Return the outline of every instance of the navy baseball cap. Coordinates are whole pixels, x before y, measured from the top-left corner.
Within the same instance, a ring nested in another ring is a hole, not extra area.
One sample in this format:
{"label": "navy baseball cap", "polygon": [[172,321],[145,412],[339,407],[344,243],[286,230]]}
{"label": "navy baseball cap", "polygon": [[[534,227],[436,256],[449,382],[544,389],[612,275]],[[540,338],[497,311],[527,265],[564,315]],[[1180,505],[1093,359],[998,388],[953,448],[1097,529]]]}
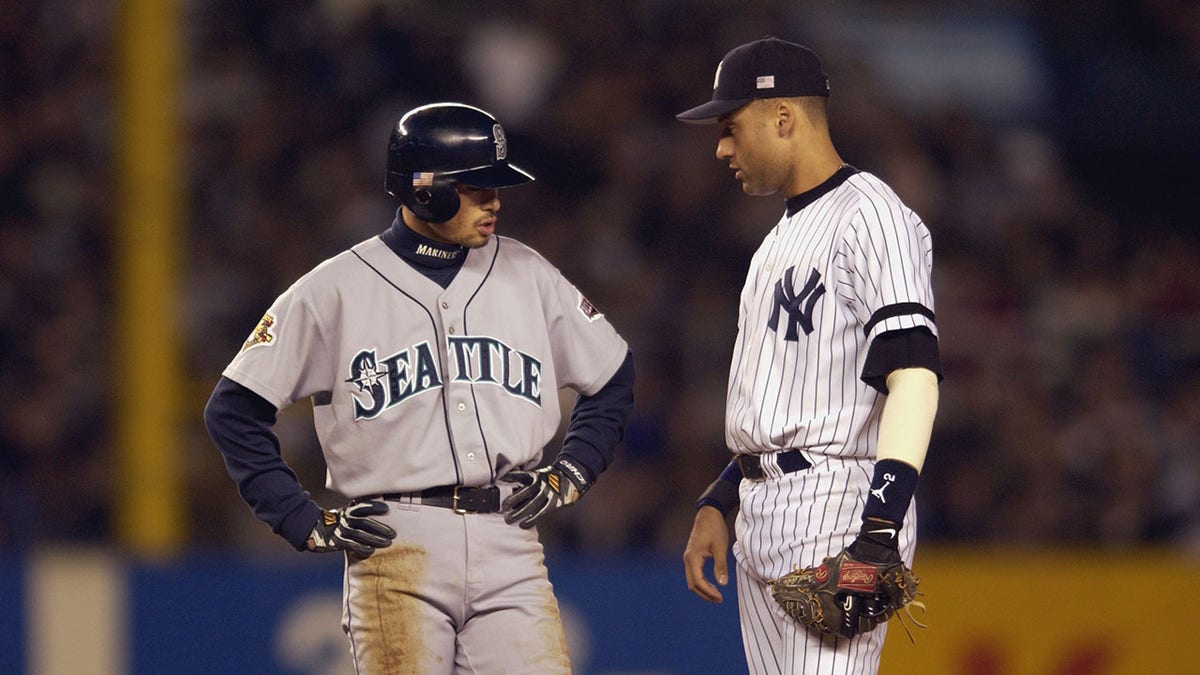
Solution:
{"label": "navy baseball cap", "polygon": [[819,58],[813,51],[801,45],[769,36],[737,47],[727,53],[717,67],[712,98],[709,102],[680,113],[676,117],[681,121],[700,124],[713,122],[718,118],[735,110],[755,99],[767,98],[829,95],[829,83]]}

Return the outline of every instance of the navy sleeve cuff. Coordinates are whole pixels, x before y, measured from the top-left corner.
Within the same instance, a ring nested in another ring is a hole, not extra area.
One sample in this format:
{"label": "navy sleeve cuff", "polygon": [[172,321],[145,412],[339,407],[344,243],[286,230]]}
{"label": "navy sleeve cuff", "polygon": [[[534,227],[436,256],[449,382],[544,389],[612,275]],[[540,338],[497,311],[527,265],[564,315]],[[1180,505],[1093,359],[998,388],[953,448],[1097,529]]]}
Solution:
{"label": "navy sleeve cuff", "polygon": [[883,394],[887,394],[886,379],[893,371],[904,368],[922,367],[931,371],[942,381],[942,370],[937,338],[925,326],[884,333],[876,337],[871,343],[861,377],[862,381]]}

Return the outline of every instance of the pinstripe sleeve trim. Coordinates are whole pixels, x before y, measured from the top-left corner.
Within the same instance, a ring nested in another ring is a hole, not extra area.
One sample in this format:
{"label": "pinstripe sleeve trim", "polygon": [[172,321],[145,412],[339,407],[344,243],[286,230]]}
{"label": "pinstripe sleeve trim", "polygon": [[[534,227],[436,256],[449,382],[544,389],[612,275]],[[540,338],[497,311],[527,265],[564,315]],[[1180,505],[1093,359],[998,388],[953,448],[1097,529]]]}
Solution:
{"label": "pinstripe sleeve trim", "polygon": [[876,325],[890,318],[915,314],[919,314],[928,318],[930,322],[935,322],[935,317],[932,310],[918,303],[899,303],[881,308],[873,314],[863,328],[864,336],[869,336]]}

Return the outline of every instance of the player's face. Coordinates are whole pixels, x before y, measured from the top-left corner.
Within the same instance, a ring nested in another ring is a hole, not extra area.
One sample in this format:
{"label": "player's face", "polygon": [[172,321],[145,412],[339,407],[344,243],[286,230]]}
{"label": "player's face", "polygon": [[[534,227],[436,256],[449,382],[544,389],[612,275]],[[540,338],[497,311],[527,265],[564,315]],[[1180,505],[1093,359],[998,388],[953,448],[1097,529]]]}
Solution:
{"label": "player's face", "polygon": [[478,188],[456,184],[460,199],[460,208],[453,218],[443,223],[427,223],[430,232],[421,233],[432,239],[445,243],[456,244],[469,248],[479,248],[486,244],[494,232],[497,219],[497,213],[500,208],[499,191],[493,188]]}
{"label": "player's face", "polygon": [[782,187],[784,178],[778,154],[782,146],[773,124],[773,118],[763,112],[769,108],[752,103],[718,120],[721,135],[716,150],[716,158],[729,162],[729,166],[735,173],[735,178],[741,182],[744,193],[754,196],[772,195]]}

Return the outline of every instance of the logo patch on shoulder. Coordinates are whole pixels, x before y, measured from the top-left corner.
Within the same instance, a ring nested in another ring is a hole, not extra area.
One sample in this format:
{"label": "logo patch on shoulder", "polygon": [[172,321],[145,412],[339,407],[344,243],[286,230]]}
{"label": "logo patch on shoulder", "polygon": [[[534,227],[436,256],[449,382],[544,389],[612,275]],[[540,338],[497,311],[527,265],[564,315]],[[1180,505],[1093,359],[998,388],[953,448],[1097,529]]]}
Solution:
{"label": "logo patch on shoulder", "polygon": [[596,306],[592,304],[589,300],[580,293],[578,309],[590,323],[598,319],[603,317],[603,315]]}
{"label": "logo patch on shoulder", "polygon": [[241,351],[243,352],[252,347],[259,345],[269,345],[273,343],[275,339],[275,334],[271,331],[276,320],[269,312],[264,315],[242,347]]}

